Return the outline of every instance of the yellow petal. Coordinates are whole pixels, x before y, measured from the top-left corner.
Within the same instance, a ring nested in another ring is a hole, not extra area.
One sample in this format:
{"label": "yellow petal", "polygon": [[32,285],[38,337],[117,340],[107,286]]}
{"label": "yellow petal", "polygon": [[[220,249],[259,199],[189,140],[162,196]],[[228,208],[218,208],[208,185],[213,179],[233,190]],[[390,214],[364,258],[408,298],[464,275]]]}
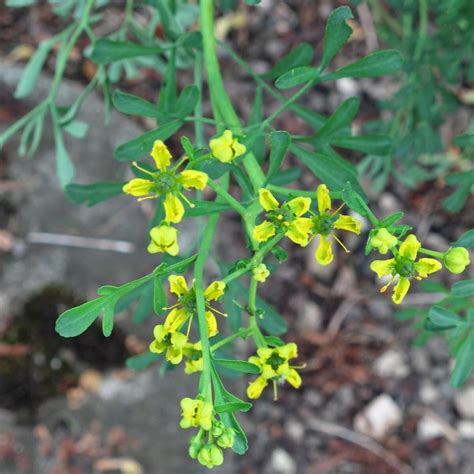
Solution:
{"label": "yellow petal", "polygon": [[264,389],[268,384],[268,382],[261,376],[259,376],[256,380],[249,384],[248,388],[247,389],[247,394],[248,398],[252,399],[256,399],[259,398]]}
{"label": "yellow petal", "polygon": [[149,253],[166,252],[173,256],[177,255],[179,251],[177,240],[177,231],[175,228],[165,225],[155,226],[150,232],[151,241],[147,249]]}
{"label": "yellow petal", "polygon": [[420,258],[414,265],[415,269],[418,273],[421,278],[426,278],[430,274],[436,272],[442,268],[442,264],[438,261],[432,258]]}
{"label": "yellow petal", "polygon": [[182,360],[183,356],[182,350],[172,347],[168,347],[167,351],[166,352],[166,360],[175,365],[179,364]]}
{"label": "yellow petal", "polygon": [[185,294],[189,292],[189,289],[185,279],[182,275],[171,275],[168,279],[170,287],[170,292],[174,294],[179,298]]}
{"label": "yellow petal", "polygon": [[126,193],[137,197],[144,196],[150,193],[154,183],[146,179],[136,178],[130,181],[124,185],[122,189],[124,193]]}
{"label": "yellow petal", "polygon": [[398,243],[398,239],[394,236],[385,228],[380,228],[370,239],[370,244],[382,254],[386,254],[390,248],[394,247]]}
{"label": "yellow petal", "polygon": [[322,184],[318,186],[316,191],[318,207],[319,212],[322,214],[326,211],[331,209],[331,201],[329,191],[326,185]]}
{"label": "yellow petal", "polygon": [[287,203],[287,205],[291,210],[295,216],[299,217],[306,213],[309,209],[311,205],[311,199],[309,198],[303,197],[299,197],[291,200]]}
{"label": "yellow petal", "polygon": [[218,333],[217,322],[217,321],[214,315],[211,311],[206,311],[205,316],[208,334],[209,337],[212,337]]}
{"label": "yellow petal", "polygon": [[278,209],[279,205],[278,201],[276,199],[270,191],[262,188],[263,189],[259,189],[259,201],[262,207],[265,211],[270,211]]}
{"label": "yellow petal", "polygon": [[211,140],[210,145],[212,155],[220,161],[225,163],[231,161],[235,157],[235,153],[232,147],[233,141],[232,132],[229,130],[225,130],[221,136]]}
{"label": "yellow petal", "polygon": [[155,326],[153,332],[155,340],[162,341],[166,335],[166,331],[163,325],[160,324]]}
{"label": "yellow petal", "polygon": [[175,348],[182,349],[186,344],[188,339],[186,335],[179,332],[174,332],[171,336],[170,340],[173,347]]}
{"label": "yellow petal", "polygon": [[186,310],[182,308],[173,308],[167,316],[164,325],[165,329],[170,333],[176,332],[182,325],[186,321],[187,317]]}
{"label": "yellow petal", "polygon": [[320,235],[319,238],[319,244],[316,251],[315,256],[317,262],[324,266],[330,264],[333,260],[332,244],[326,236]]}
{"label": "yellow petal", "polygon": [[287,360],[290,359],[297,357],[297,353],[298,349],[296,343],[289,343],[277,348],[277,349],[279,356]]}
{"label": "yellow petal", "polygon": [[204,295],[205,299],[209,301],[218,300],[224,293],[224,292],[226,285],[223,281],[213,281],[207,288],[204,293]]}
{"label": "yellow petal", "polygon": [[361,228],[361,224],[358,220],[351,216],[344,215],[340,215],[334,224],[335,228],[349,231],[359,235]]}
{"label": "yellow petal", "polygon": [[236,158],[239,156],[243,155],[247,151],[246,147],[235,139],[234,140],[232,146],[234,153],[234,158]]}
{"label": "yellow petal", "polygon": [[415,260],[419,249],[421,245],[414,234],[410,234],[400,246],[399,251],[399,255],[403,257],[409,258],[411,260]]}
{"label": "yellow petal", "polygon": [[206,187],[208,179],[208,175],[204,172],[192,170],[186,170],[179,173],[178,180],[182,185],[186,189],[193,188],[197,189],[202,190]]}
{"label": "yellow petal", "polygon": [[165,171],[169,165],[171,161],[172,156],[164,142],[160,140],[155,140],[151,153],[151,155],[155,162],[157,168],[161,171]]}
{"label": "yellow petal", "polygon": [[265,242],[270,238],[275,235],[276,230],[274,224],[268,221],[264,221],[253,229],[253,239],[258,242]]}
{"label": "yellow petal", "polygon": [[149,351],[153,353],[157,353],[159,354],[163,352],[166,348],[166,344],[165,343],[155,340],[151,342],[149,346]]}
{"label": "yellow petal", "polygon": [[396,304],[400,304],[403,300],[407,293],[410,287],[410,283],[409,279],[402,277],[400,277],[397,283],[394,288],[392,299]]}
{"label": "yellow petal", "polygon": [[170,193],[168,193],[163,203],[165,211],[165,219],[167,222],[178,223],[181,221],[184,214],[184,207],[179,198]]}
{"label": "yellow petal", "polygon": [[386,275],[392,275],[395,263],[395,259],[391,258],[393,259],[381,260],[377,260],[373,261],[370,265],[371,270],[375,272],[379,278]]}
{"label": "yellow petal", "polygon": [[286,379],[294,388],[298,389],[301,385],[302,381],[300,376],[298,372],[294,369],[290,369],[289,373],[286,377]]}
{"label": "yellow petal", "polygon": [[301,217],[294,220],[290,225],[285,235],[291,240],[295,243],[303,247],[305,247],[309,242],[309,235],[313,226],[312,220],[308,218]]}

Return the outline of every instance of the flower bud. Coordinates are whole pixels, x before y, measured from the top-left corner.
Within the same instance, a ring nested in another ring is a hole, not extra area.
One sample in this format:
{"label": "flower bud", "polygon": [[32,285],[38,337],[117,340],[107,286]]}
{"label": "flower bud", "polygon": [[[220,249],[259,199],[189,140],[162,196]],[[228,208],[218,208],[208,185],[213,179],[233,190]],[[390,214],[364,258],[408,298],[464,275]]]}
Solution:
{"label": "flower bud", "polygon": [[199,463],[209,468],[213,468],[213,467],[221,465],[223,463],[224,459],[222,451],[219,447],[213,444],[206,445],[199,451],[198,458]]}
{"label": "flower bud", "polygon": [[444,253],[443,260],[446,267],[451,273],[458,274],[462,273],[465,269],[470,263],[470,259],[469,254],[466,248],[462,247],[451,247]]}
{"label": "flower bud", "polygon": [[211,432],[213,436],[217,438],[223,434],[225,429],[223,422],[219,421],[215,423],[214,422]]}
{"label": "flower bud", "polygon": [[255,267],[252,271],[253,275],[255,279],[256,280],[260,282],[265,282],[270,273],[268,269],[265,264],[262,263]]}
{"label": "flower bud", "polygon": [[231,428],[226,428],[224,432],[217,440],[217,444],[222,448],[230,448],[233,446],[235,438],[235,431]]}

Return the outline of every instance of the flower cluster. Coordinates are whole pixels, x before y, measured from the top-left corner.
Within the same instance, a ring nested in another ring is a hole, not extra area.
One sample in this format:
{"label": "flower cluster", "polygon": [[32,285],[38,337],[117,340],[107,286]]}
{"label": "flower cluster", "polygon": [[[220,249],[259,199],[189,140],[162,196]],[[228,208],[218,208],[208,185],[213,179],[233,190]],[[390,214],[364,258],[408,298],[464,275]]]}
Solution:
{"label": "flower cluster", "polygon": [[331,238],[337,241],[347,253],[348,251],[339,238],[335,235],[334,230],[346,230],[359,235],[361,226],[360,222],[352,216],[344,215],[339,212],[342,207],[331,213],[332,204],[328,188],[323,184],[316,189],[317,207],[317,212],[311,210],[312,199],[307,197],[298,197],[280,205],[269,189],[259,189],[259,200],[262,207],[266,212],[266,219],[254,228],[253,235],[254,240],[263,243],[278,233],[284,235],[297,244],[304,247],[315,237],[319,235],[319,243],[315,255],[316,261],[322,265],[329,265],[333,259],[333,255]]}
{"label": "flower cluster", "polygon": [[195,427],[199,429],[198,433],[191,438],[189,450],[190,457],[199,461],[199,463],[209,468],[213,468],[222,464],[224,460],[223,449],[231,448],[234,445],[235,433],[233,429],[224,425],[222,421],[218,420],[212,404],[199,398],[195,399],[187,398],[181,399],[181,414],[182,418],[179,426],[184,429]]}
{"label": "flower cluster", "polygon": [[259,398],[261,394],[270,381],[273,383],[275,400],[277,396],[277,384],[286,381],[295,388],[301,387],[301,378],[296,369],[301,368],[301,366],[293,366],[289,364],[289,360],[297,357],[297,345],[294,343],[289,343],[276,348],[265,347],[257,348],[257,356],[252,356],[247,360],[258,367],[261,373],[257,379],[248,385],[247,392],[247,396],[251,399]]}
{"label": "flower cluster", "polygon": [[[154,339],[149,348],[151,352],[158,353],[166,352],[166,360],[173,364],[179,364],[182,360],[183,354],[188,356],[187,369],[190,373],[202,367],[202,362],[198,363],[199,357],[192,365],[193,353],[202,349],[196,344],[187,343],[193,317],[197,314],[195,290],[193,286],[189,288],[184,277],[179,275],[171,275],[168,279],[171,292],[177,297],[177,303],[167,309],[171,310],[166,317],[164,324],[157,325],[154,329]],[[211,305],[210,302],[218,300],[224,293],[225,283],[221,281],[213,281],[204,292],[206,310],[205,314],[208,336],[211,337],[219,333],[215,313],[226,316]],[[179,331],[187,321],[188,327],[186,334]]]}

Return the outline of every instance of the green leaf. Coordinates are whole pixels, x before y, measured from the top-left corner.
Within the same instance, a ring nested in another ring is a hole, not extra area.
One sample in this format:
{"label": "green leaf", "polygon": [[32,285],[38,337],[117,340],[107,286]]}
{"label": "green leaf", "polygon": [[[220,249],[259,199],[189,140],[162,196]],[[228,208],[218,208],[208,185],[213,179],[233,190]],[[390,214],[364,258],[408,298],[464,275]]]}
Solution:
{"label": "green leaf", "polygon": [[86,204],[89,208],[112,197],[122,194],[122,189],[126,182],[99,182],[87,185],[75,184],[68,184],[65,188],[66,197],[74,203]]}
{"label": "green leaf", "polygon": [[452,194],[442,200],[442,204],[445,209],[452,213],[459,212],[464,206],[469,195],[471,191],[471,184],[469,183],[464,185],[460,185]]}
{"label": "green leaf", "polygon": [[454,244],[453,242],[453,246],[456,247],[474,248],[474,229],[470,229],[460,236]]}
{"label": "green leaf", "polygon": [[429,311],[429,319],[435,326],[441,330],[445,330],[454,328],[458,326],[462,321],[457,314],[440,306],[433,306]]}
{"label": "green leaf", "polygon": [[100,65],[108,64],[126,59],[142,56],[155,55],[164,51],[162,47],[158,46],[146,46],[126,41],[116,41],[104,38],[102,38],[93,43],[90,55],[91,60]]}
{"label": "green leaf", "polygon": [[451,292],[452,296],[458,298],[466,298],[474,295],[474,278],[469,280],[465,280],[454,283],[452,287]]}
{"label": "green leaf", "polygon": [[49,40],[41,42],[38,48],[32,56],[24,70],[21,78],[15,90],[14,97],[19,99],[28,96],[36,86],[39,75],[47,58],[49,53],[52,49],[57,40],[55,37]]}
{"label": "green leaf", "polygon": [[296,166],[281,171],[271,179],[270,183],[276,185],[283,186],[293,182],[299,179],[301,175],[302,171],[300,167]]}
{"label": "green leaf", "polygon": [[262,87],[258,84],[253,102],[248,124],[249,126],[254,125],[260,124],[263,120],[263,96]]}
{"label": "green leaf", "polygon": [[400,69],[403,63],[403,58],[399,51],[393,50],[383,50],[374,52],[359,60],[339,69],[332,73],[320,77],[320,81],[326,81],[350,77],[354,78],[373,77],[378,77],[392,74]]}
{"label": "green leaf", "polygon": [[253,406],[252,403],[244,402],[229,402],[224,404],[216,405],[214,408],[215,412],[218,413],[232,413],[238,411],[246,412],[250,410]]}
{"label": "green leaf", "polygon": [[63,137],[60,129],[58,124],[53,121],[53,131],[55,142],[56,164],[56,173],[62,188],[64,188],[73,180],[75,173],[75,168],[70,158],[64,143]]}
{"label": "green leaf", "polygon": [[62,127],[64,131],[65,131],[75,138],[81,139],[85,137],[89,128],[88,124],[84,122],[76,120],[72,120]]}
{"label": "green leaf", "polygon": [[342,47],[348,40],[352,33],[352,28],[347,24],[347,20],[353,18],[353,14],[349,7],[343,6],[334,10],[330,15],[325,30],[323,55],[320,66],[321,72],[327,66]]}
{"label": "green leaf", "polygon": [[282,317],[273,307],[260,297],[257,297],[257,307],[263,311],[263,317],[258,319],[258,324],[270,335],[278,336],[284,334],[288,329],[288,324]]}
{"label": "green leaf", "polygon": [[111,305],[106,305],[104,308],[103,312],[102,329],[103,334],[105,337],[109,337],[112,332],[114,323],[114,307]]}
{"label": "green leaf", "polygon": [[182,31],[177,22],[169,7],[167,2],[163,0],[155,0],[154,5],[157,9],[159,13],[161,21],[161,24],[165,32],[166,37],[173,41],[177,40],[180,35]]}
{"label": "green leaf", "polygon": [[335,146],[360,151],[367,154],[381,155],[385,155],[391,152],[392,148],[392,142],[389,136],[385,135],[365,135],[361,136],[336,136],[331,138],[330,143]]}
{"label": "green leaf", "polygon": [[150,153],[155,140],[166,140],[181,128],[182,122],[177,120],[173,120],[163,125],[158,128],[145,133],[134,139],[119,146],[115,151],[115,158],[120,161],[127,161],[136,159]]}
{"label": "green leaf", "polygon": [[175,110],[174,111],[174,115],[178,118],[183,119],[192,114],[198,102],[200,97],[200,93],[198,87],[194,85],[187,85],[182,91],[177,101]]}
{"label": "green leaf", "polygon": [[158,354],[147,351],[141,354],[128,358],[127,357],[126,364],[127,368],[135,371],[139,371],[143,370],[147,368],[151,365],[159,360],[161,356]]}
{"label": "green leaf", "polygon": [[162,277],[157,277],[154,279],[153,290],[153,308],[154,312],[158,315],[162,313],[164,308],[167,306],[167,300],[165,288]]}
{"label": "green leaf", "polygon": [[82,305],[70,309],[61,314],[56,323],[55,329],[57,333],[64,337],[74,337],[79,335],[89,328],[103,310],[106,296],[104,296],[88,302],[87,302]]}
{"label": "green leaf", "polygon": [[194,169],[205,172],[211,179],[217,179],[232,169],[232,165],[225,163],[220,162],[215,159],[206,159],[194,165]]}
{"label": "green leaf", "polygon": [[281,338],[280,338],[276,336],[264,336],[264,338],[267,344],[273,347],[280,347],[286,344],[285,343]]}
{"label": "green leaf", "polygon": [[159,114],[158,106],[146,100],[136,96],[122,92],[119,90],[115,90],[112,98],[114,106],[116,109],[123,113],[131,115],[147,117],[155,117]]}
{"label": "green leaf", "polygon": [[205,201],[193,199],[194,208],[186,209],[185,218],[190,217],[194,217],[213,214],[220,213],[231,210],[231,206],[225,203],[218,202],[212,201]]}
{"label": "green leaf", "polygon": [[453,141],[454,144],[460,147],[474,147],[474,134],[464,134],[462,135],[456,136]]}
{"label": "green leaf", "polygon": [[365,216],[368,214],[367,209],[367,205],[361,196],[360,196],[354,191],[350,182],[347,182],[346,185],[342,191],[342,198],[343,200],[349,208],[363,216]]}
{"label": "green leaf", "polygon": [[474,368],[474,330],[470,330],[458,350],[456,356],[456,364],[450,378],[450,383],[453,387],[457,388],[461,386],[466,382]]}
{"label": "green leaf", "polygon": [[379,228],[385,228],[389,227],[395,223],[396,222],[400,220],[404,217],[404,213],[400,211],[388,216],[380,221],[379,222]]}
{"label": "green leaf", "polygon": [[258,366],[249,362],[239,360],[225,359],[214,359],[214,362],[222,366],[235,371],[250,374],[259,374],[260,370]]}
{"label": "green leaf", "polygon": [[153,314],[154,310],[153,304],[154,300],[153,295],[154,289],[152,284],[145,284],[142,289],[140,298],[138,303],[133,314],[132,321],[135,324],[141,324]]}
{"label": "green leaf", "polygon": [[270,71],[262,75],[262,78],[268,80],[274,80],[291,70],[298,67],[308,66],[311,62],[313,58],[313,47],[307,43],[301,43],[284,56],[274,65]]}
{"label": "green leaf", "polygon": [[286,154],[291,143],[291,137],[288,132],[284,131],[275,131],[270,133],[270,149],[269,166],[266,178],[265,184],[268,184],[272,179],[279,171],[282,163]]}
{"label": "green leaf", "polygon": [[312,81],[318,78],[319,74],[318,70],[315,68],[302,66],[293,69],[289,71],[281,76],[276,80],[275,85],[278,89],[288,89],[310,81]]}
{"label": "green leaf", "polygon": [[356,97],[351,97],[344,101],[328,119],[325,124],[321,127],[315,135],[314,138],[321,140],[328,141],[328,139],[345,127],[350,124],[358,112],[360,104],[360,99]]}
{"label": "green leaf", "polygon": [[35,0],[6,0],[6,6],[9,7],[13,7],[17,8],[30,6],[34,4],[35,2]]}

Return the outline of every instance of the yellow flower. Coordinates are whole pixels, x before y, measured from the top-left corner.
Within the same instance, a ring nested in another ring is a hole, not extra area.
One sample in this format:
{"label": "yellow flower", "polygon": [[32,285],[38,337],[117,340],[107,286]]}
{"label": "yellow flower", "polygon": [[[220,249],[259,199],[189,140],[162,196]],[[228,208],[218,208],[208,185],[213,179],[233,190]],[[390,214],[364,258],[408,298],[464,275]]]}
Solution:
{"label": "yellow flower", "polygon": [[188,397],[182,399],[180,404],[182,412],[181,414],[182,418],[180,422],[180,427],[184,429],[192,427],[199,427],[207,431],[211,429],[214,409],[212,404],[199,399],[192,399]]}
{"label": "yellow flower", "polygon": [[171,331],[167,330],[164,325],[157,325],[154,329],[154,334],[155,340],[149,345],[149,350],[154,353],[163,353],[166,349],[166,359],[172,364],[178,364],[181,362],[183,355],[183,349],[187,341],[187,336],[179,332]]}
{"label": "yellow flower", "polygon": [[416,261],[418,251],[421,246],[415,235],[411,234],[405,240],[399,247],[398,252],[394,252],[395,257],[387,260],[376,260],[371,263],[370,268],[376,273],[378,277],[387,276],[391,277],[389,283],[382,287],[380,292],[385,292],[398,275],[398,281],[394,288],[392,299],[396,304],[400,304],[406,295],[410,287],[410,278],[414,278],[418,280],[425,278],[430,274],[439,270],[443,267],[440,262],[432,258],[422,258]]}
{"label": "yellow flower", "polygon": [[311,219],[302,217],[309,209],[311,204],[311,199],[302,197],[295,198],[286,203],[280,205],[276,199],[270,191],[266,189],[259,189],[259,200],[262,207],[266,212],[267,219],[253,229],[253,239],[258,242],[265,242],[277,233],[282,233],[295,243],[303,247],[307,245],[312,223]]}
{"label": "yellow flower", "polygon": [[458,274],[462,273],[465,269],[470,263],[470,259],[468,250],[463,247],[451,247],[444,253],[443,260],[446,267],[451,273]]}
{"label": "yellow flower", "polygon": [[186,374],[190,374],[198,372],[202,372],[203,368],[203,364],[202,349],[201,341],[194,344],[190,343],[186,344],[183,350],[183,353],[187,358],[185,365],[184,371]]}
{"label": "yellow flower", "polygon": [[148,252],[153,254],[160,252],[165,252],[172,256],[176,256],[179,252],[179,248],[177,240],[177,230],[174,228],[165,224],[163,224],[150,229],[150,235],[151,241],[147,248]]}
{"label": "yellow flower", "polygon": [[210,148],[213,156],[222,162],[227,163],[238,157],[242,155],[246,152],[246,148],[243,144],[239,143],[237,139],[233,138],[233,133],[229,130],[225,130],[221,136],[210,141]]}
{"label": "yellow flower", "polygon": [[247,391],[247,396],[251,399],[255,399],[259,397],[267,385],[269,380],[273,382],[275,398],[276,400],[276,386],[277,382],[286,381],[295,388],[301,387],[301,378],[296,369],[302,367],[292,366],[289,364],[289,360],[297,357],[297,345],[294,343],[289,343],[280,347],[271,348],[267,347],[257,348],[257,356],[253,356],[249,358],[249,362],[259,367],[261,374],[256,380],[249,384]]}
{"label": "yellow flower", "polygon": [[313,213],[311,230],[312,238],[319,234],[319,244],[315,253],[316,261],[322,265],[327,265],[331,263],[334,258],[332,248],[332,241],[331,237],[339,243],[346,252],[350,252],[347,249],[333,232],[335,229],[348,231],[359,235],[361,226],[360,222],[352,216],[343,215],[338,212],[340,208],[331,214],[332,204],[328,188],[324,184],[320,184],[316,191],[318,207],[318,213]]}
{"label": "yellow flower", "polygon": [[381,228],[376,231],[370,239],[370,244],[382,254],[385,255],[388,251],[390,249],[396,246],[399,240],[393,235],[385,228]]}
{"label": "yellow flower", "polygon": [[139,198],[139,201],[164,196],[163,204],[165,212],[165,222],[178,223],[182,220],[184,213],[184,207],[181,198],[191,207],[195,206],[184,196],[182,190],[192,188],[202,190],[207,186],[208,175],[202,171],[191,170],[177,171],[184,159],[180,160],[174,167],[169,168],[172,157],[166,145],[160,140],[155,140],[151,154],[157,169],[155,172],[151,172],[141,167],[134,161],[133,165],[151,178],[148,179],[136,178],[124,185],[123,190],[126,193]]}
{"label": "yellow flower", "polygon": [[252,270],[253,277],[258,281],[261,282],[265,282],[268,277],[271,274],[265,264],[261,263]]}
{"label": "yellow flower", "polygon": [[[168,330],[173,331],[179,329],[189,318],[189,328],[193,317],[197,312],[195,291],[194,287],[189,288],[185,279],[183,276],[171,275],[168,279],[171,293],[175,294],[178,299],[178,303],[170,307],[171,311],[167,316],[164,325]],[[220,314],[226,316],[225,314],[212,307],[209,302],[218,300],[224,293],[225,283],[221,281],[213,281],[204,292],[206,310],[205,314],[209,338],[218,333],[217,322],[214,313]]]}
{"label": "yellow flower", "polygon": [[197,458],[200,464],[210,469],[214,467],[219,466],[224,462],[223,454],[221,448],[214,444],[207,444],[200,449],[199,453]]}

